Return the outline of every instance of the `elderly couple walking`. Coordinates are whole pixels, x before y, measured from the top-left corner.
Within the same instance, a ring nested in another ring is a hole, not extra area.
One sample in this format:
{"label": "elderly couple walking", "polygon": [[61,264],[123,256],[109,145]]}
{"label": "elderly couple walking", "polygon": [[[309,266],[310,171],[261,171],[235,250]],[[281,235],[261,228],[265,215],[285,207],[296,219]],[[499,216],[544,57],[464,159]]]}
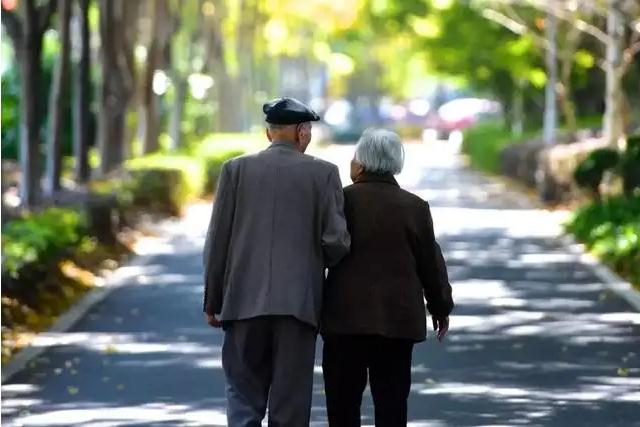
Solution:
{"label": "elderly couple walking", "polygon": [[204,311],[209,325],[224,328],[222,362],[227,381],[228,425],[232,427],[260,426],[267,409],[269,426],[296,427],[309,426],[312,399],[316,338],[319,331],[324,341],[322,364],[329,426],[334,427],[360,426],[360,405],[368,377],[374,402],[376,426],[406,426],[413,345],[426,339],[425,297],[439,341],[445,337],[453,304],[445,263],[435,237],[428,203],[399,187],[394,177],[403,168],[404,152],[399,136],[386,130],[368,130],[361,136],[351,168],[352,185],[343,190],[337,166],[304,154],[311,138],[311,122],[320,119],[309,107],[292,98],[279,98],[264,105],[270,147],[261,152],[227,161],[223,166],[204,251],[205,281]]}

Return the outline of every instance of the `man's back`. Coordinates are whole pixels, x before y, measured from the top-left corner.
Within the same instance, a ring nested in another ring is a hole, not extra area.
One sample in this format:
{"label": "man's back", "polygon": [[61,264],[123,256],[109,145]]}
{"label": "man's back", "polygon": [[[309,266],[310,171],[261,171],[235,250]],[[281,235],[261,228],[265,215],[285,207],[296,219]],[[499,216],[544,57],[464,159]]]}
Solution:
{"label": "man's back", "polygon": [[317,326],[322,294],[323,268],[339,260],[348,250],[349,240],[342,211],[342,196],[337,168],[331,164],[300,153],[287,143],[275,143],[269,148],[257,154],[229,161],[224,167],[205,253],[206,280],[217,289],[217,295],[205,295],[205,304],[213,303],[220,312],[222,321],[246,319],[266,315],[291,315],[306,323]]}

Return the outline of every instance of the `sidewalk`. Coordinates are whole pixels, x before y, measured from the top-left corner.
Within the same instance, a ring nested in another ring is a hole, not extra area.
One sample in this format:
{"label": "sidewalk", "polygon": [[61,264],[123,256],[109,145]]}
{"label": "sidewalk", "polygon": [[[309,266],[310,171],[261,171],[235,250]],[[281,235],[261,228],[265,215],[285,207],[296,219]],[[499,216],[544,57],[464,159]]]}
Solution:
{"label": "sidewalk", "polygon": [[[410,426],[629,426],[640,425],[640,314],[605,286],[580,257],[570,253],[559,237],[558,215],[533,209],[524,198],[475,173],[465,170],[454,153],[417,145],[408,147],[406,168],[399,183],[430,201],[439,238],[445,252],[457,304],[446,343],[442,346],[432,339],[415,347],[409,412]],[[61,343],[2,387],[3,426],[226,426],[223,372],[220,359],[221,333],[205,325],[202,314],[201,252],[210,206],[194,206],[183,220],[167,228],[167,237],[146,248],[150,259],[128,284],[114,291],[68,333],[52,337]],[[317,362],[312,425],[327,426],[320,366]],[[353,147],[333,147],[320,153],[339,164],[345,180]],[[373,409],[369,395],[363,402],[364,425],[373,425]]]}

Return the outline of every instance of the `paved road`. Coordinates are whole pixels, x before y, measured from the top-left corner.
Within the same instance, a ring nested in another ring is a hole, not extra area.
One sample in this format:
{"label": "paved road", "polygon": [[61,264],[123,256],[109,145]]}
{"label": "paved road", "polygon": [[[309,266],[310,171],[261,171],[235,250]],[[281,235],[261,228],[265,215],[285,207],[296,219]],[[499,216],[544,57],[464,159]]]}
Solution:
{"label": "paved road", "polygon": [[[408,147],[407,165],[400,184],[431,201],[436,228],[448,262],[457,306],[446,345],[438,345],[433,338],[415,348],[409,416],[411,426],[640,426],[640,315],[624,301],[607,291],[590,269],[560,243],[557,216],[534,209],[520,195],[461,167],[458,157],[443,146],[414,146]],[[2,388],[2,426],[225,426],[224,382],[220,358],[221,334],[203,325],[200,255],[209,207],[196,205],[182,222],[165,225],[166,237],[149,242],[142,249],[147,255],[147,264],[129,269],[130,280],[94,309],[70,333],[48,339],[59,344]],[[327,425],[321,372],[317,366],[312,425]],[[342,165],[344,178],[353,147],[333,147],[319,154]],[[371,400],[368,396],[363,403],[364,424],[373,425]]]}

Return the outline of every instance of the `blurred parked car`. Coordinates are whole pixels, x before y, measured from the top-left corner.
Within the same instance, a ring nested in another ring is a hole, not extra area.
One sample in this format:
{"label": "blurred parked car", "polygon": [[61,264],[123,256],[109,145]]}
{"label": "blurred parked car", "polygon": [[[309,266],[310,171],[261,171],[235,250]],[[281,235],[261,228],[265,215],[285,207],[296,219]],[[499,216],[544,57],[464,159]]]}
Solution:
{"label": "blurred parked car", "polygon": [[502,108],[500,103],[488,99],[476,98],[457,98],[442,105],[437,109],[431,110],[426,119],[426,128],[435,130],[440,138],[447,139],[452,132],[460,132],[480,121],[486,118],[496,117],[502,113]]}
{"label": "blurred parked car", "polygon": [[365,129],[372,126],[375,126],[378,121],[378,117],[374,107],[368,101],[360,99],[354,106],[354,103],[346,99],[339,99],[330,103],[325,112],[323,118],[328,130],[328,139],[333,142],[338,143],[356,143]]}

